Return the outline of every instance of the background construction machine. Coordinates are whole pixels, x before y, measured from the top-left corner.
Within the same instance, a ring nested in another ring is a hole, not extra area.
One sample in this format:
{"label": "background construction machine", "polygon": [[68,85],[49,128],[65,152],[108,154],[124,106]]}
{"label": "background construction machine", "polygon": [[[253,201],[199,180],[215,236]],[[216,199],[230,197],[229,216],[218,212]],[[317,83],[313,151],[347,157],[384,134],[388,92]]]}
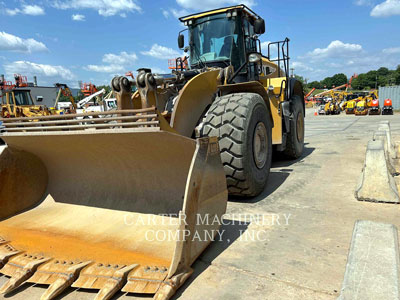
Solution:
{"label": "background construction machine", "polygon": [[390,99],[386,99],[385,98],[384,103],[382,110],[382,115],[393,115],[393,111],[392,100]]}
{"label": "background construction machine", "polygon": [[13,88],[0,91],[1,97],[1,117],[4,118],[27,117],[50,115],[50,111],[44,106],[34,105],[31,95],[29,90],[21,89],[16,89]]}
{"label": "background construction machine", "polygon": [[380,115],[381,113],[381,109],[379,105],[379,99],[374,99],[369,102],[369,115]]}
{"label": "background construction machine", "polygon": [[359,100],[356,105],[356,108],[354,112],[355,115],[368,115],[369,109],[369,107],[367,101],[367,100],[362,99],[364,100]]}
{"label": "background construction machine", "polygon": [[94,84],[90,83],[82,83],[81,86],[81,91],[84,96],[87,97],[97,92],[98,92],[98,90],[96,86]]}
{"label": "background construction machine", "polygon": [[[55,86],[59,88],[59,92],[54,105],[57,112],[74,113],[99,112],[114,110],[117,108],[116,98],[111,98],[113,92],[111,92],[103,98],[104,93],[105,95],[105,90],[103,89],[99,91],[96,88],[96,92],[92,93],[86,93],[87,96],[80,101],[76,102],[74,96],[73,98],[72,93],[67,84],[56,83]],[[69,102],[60,102],[61,95],[68,98]],[[97,104],[95,105],[89,105],[91,104]]]}
{"label": "background construction machine", "polygon": [[340,114],[341,111],[339,103],[337,100],[332,100],[334,99],[330,100],[326,103],[324,108],[325,112],[325,115],[335,115]]}
{"label": "background construction machine", "polygon": [[[189,68],[175,69],[171,74],[157,75],[146,69],[140,69],[135,82],[138,90],[132,94],[131,82],[125,76],[112,79],[112,87],[117,98],[118,109],[110,116],[103,118],[108,112],[40,117],[31,122],[32,118],[3,119],[5,131],[1,136],[8,145],[0,156],[0,251],[1,272],[12,278],[0,289],[0,293],[8,293],[26,281],[50,285],[42,299],[52,299],[68,287],[101,289],[96,299],[109,299],[118,291],[154,294],[157,300],[169,299],[192,272],[191,265],[216,235],[220,220],[226,209],[228,190],[232,195],[255,196],[262,192],[268,179],[273,148],[292,158],[300,158],[304,145],[304,98],[302,84],[294,78],[289,78],[288,40],[269,44],[267,56],[262,55],[258,36],[265,31],[264,20],[243,4],[188,16],[180,19],[189,29]],[[277,46],[279,59],[271,60],[271,45]],[[162,231],[170,238],[155,240],[154,233]],[[184,36],[180,34],[178,40],[180,48],[184,48]],[[86,123],[77,117],[96,116]],[[69,160],[60,160],[59,156],[66,156]],[[143,224],[150,217],[153,222]],[[108,156],[106,161],[97,158]]]}
{"label": "background construction machine", "polygon": [[14,74],[15,81],[14,85],[11,81],[7,81],[3,78],[0,79],[0,90],[1,106],[0,117],[3,118],[28,117],[35,116],[42,116],[50,114],[49,110],[44,106],[36,105],[34,103],[29,89],[25,89],[24,87],[27,87],[27,80],[26,76],[22,76],[18,74]]}
{"label": "background construction machine", "polygon": [[345,107],[346,114],[354,114],[355,112],[356,104],[357,104],[356,100],[358,97],[358,95],[352,93],[348,93],[348,95],[346,95],[345,102],[346,102]]}

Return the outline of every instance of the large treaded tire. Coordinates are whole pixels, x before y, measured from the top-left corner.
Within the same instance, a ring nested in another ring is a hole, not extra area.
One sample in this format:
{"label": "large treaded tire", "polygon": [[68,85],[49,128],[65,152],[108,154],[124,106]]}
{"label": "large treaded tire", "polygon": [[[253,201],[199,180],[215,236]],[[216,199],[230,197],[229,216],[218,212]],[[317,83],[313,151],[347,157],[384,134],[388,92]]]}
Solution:
{"label": "large treaded tire", "polygon": [[[285,150],[283,152],[286,157],[293,159],[297,159],[302,155],[304,148],[304,111],[303,107],[302,98],[297,95],[292,96],[293,105],[293,117],[290,121],[290,132],[287,134]],[[301,124],[299,129],[298,122],[302,123]]]}
{"label": "large treaded tire", "polygon": [[[250,197],[258,195],[263,191],[268,179],[271,165],[272,151],[272,126],[270,118],[270,113],[263,98],[259,95],[254,93],[235,93],[216,98],[209,109],[203,124],[202,132],[202,136],[217,136],[219,139],[219,143],[222,161],[226,175],[229,194],[232,195]],[[259,162],[260,167],[257,167],[253,150],[254,146],[254,136],[256,128],[265,126],[266,131],[265,139],[266,143],[259,143],[264,148],[256,153],[264,153],[263,165]]]}

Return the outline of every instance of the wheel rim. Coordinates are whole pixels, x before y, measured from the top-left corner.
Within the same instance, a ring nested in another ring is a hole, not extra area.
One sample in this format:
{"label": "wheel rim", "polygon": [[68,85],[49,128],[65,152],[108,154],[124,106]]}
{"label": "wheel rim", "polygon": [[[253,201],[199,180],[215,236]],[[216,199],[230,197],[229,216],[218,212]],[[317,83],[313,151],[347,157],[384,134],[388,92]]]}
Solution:
{"label": "wheel rim", "polygon": [[260,169],[264,167],[266,163],[267,159],[267,136],[267,131],[265,126],[264,123],[260,122],[256,126],[253,139],[253,153],[254,159],[256,166]]}
{"label": "wheel rim", "polygon": [[297,138],[299,142],[302,142],[304,138],[304,121],[300,112],[297,116],[296,129],[297,134]]}

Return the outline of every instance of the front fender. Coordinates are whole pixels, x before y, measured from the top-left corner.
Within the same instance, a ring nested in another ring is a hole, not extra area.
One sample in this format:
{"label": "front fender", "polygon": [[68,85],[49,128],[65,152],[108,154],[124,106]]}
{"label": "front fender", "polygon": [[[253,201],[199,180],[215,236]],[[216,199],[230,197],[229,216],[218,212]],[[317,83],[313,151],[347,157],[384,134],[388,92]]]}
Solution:
{"label": "front fender", "polygon": [[201,73],[190,80],[186,84],[180,92],[172,113],[170,126],[180,134],[189,137],[191,137],[195,128],[207,107],[211,104],[217,91],[218,82],[217,78],[220,71],[217,69]]}

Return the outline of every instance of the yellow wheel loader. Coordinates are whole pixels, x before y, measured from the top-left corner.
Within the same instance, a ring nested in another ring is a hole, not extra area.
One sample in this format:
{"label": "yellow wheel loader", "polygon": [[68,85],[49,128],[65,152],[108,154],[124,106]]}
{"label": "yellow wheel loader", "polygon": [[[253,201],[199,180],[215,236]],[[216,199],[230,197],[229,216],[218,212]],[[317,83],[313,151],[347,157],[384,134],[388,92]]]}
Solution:
{"label": "yellow wheel loader", "polygon": [[[118,292],[154,294],[154,299],[169,299],[192,273],[191,265],[215,237],[226,209],[228,193],[241,196],[255,196],[262,192],[268,180],[272,151],[279,151],[292,158],[301,157],[304,141],[304,97],[301,82],[289,77],[288,39],[274,44],[280,52],[276,61],[271,59],[270,46],[267,56],[262,55],[258,36],[265,31],[264,20],[243,4],[180,18],[189,32],[189,68],[162,75],[153,73],[148,69],[140,69],[134,83],[138,90],[132,94],[131,82],[124,76],[112,79],[112,88],[117,99],[118,111],[57,115],[29,118],[2,119],[4,130],[0,137],[8,144],[0,150],[0,272],[11,279],[0,289],[0,293],[7,294],[26,282],[48,285],[48,289],[41,299],[53,299],[69,287],[99,290],[96,299],[109,299]],[[180,33],[178,40],[180,48],[185,48],[184,37]]]}

